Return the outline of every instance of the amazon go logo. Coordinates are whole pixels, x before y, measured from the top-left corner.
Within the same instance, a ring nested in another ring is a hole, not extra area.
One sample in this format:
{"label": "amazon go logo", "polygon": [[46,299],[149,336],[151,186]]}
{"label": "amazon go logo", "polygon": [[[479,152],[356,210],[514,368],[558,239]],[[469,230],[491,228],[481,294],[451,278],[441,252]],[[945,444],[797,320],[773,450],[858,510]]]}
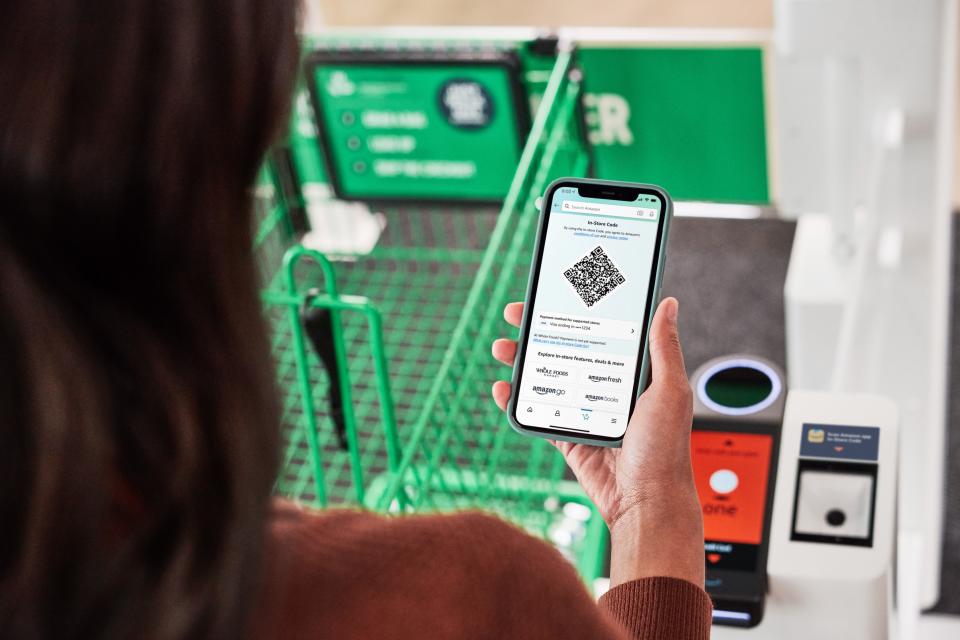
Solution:
{"label": "amazon go logo", "polygon": [[630,114],[630,104],[622,95],[610,93],[585,93],[583,101],[585,112],[585,120],[589,129],[588,137],[591,144],[597,146],[631,146],[635,139],[629,126]]}
{"label": "amazon go logo", "polygon": [[547,395],[562,396],[567,392],[563,389],[534,385],[532,388],[533,391],[539,395]]}

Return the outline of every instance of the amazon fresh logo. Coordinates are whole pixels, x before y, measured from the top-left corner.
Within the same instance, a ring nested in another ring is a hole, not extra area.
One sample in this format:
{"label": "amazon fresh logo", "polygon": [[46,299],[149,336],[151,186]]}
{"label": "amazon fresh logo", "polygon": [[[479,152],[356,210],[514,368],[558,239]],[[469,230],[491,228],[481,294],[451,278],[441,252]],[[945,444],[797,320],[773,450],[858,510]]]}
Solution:
{"label": "amazon fresh logo", "polygon": [[563,389],[553,388],[535,385],[532,388],[534,392],[540,395],[553,395],[560,396],[565,395],[566,391]]}
{"label": "amazon fresh logo", "polygon": [[603,376],[588,374],[588,378],[591,382],[604,383],[614,383],[618,384],[622,382],[622,378],[613,376]]}

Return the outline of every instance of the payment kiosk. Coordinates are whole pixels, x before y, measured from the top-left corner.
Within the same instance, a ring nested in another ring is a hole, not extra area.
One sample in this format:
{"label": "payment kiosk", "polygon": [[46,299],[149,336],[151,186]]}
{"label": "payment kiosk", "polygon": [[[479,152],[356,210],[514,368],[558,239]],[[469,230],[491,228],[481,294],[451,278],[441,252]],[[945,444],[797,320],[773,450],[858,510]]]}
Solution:
{"label": "payment kiosk", "polygon": [[703,512],[705,541],[706,587],[714,601],[714,624],[753,627],[763,620],[766,588],[767,546],[781,425],[784,408],[784,374],[776,365],[764,359],[751,356],[731,356],[708,361],[691,377],[694,388],[694,418],[691,449],[696,484]]}
{"label": "payment kiosk", "polygon": [[891,400],[879,396],[784,390],[782,373],[771,363],[753,357],[731,357],[708,362],[692,376],[696,399],[692,441],[694,471],[704,515],[705,535],[706,588],[714,600],[714,638],[807,638],[880,639],[888,637],[893,606],[892,587],[897,480],[897,408]]}

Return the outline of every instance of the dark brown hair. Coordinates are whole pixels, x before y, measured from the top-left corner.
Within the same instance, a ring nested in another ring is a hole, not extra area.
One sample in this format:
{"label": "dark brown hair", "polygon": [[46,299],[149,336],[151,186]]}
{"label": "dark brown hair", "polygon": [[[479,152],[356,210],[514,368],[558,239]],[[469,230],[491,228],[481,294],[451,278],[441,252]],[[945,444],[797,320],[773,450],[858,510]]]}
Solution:
{"label": "dark brown hair", "polygon": [[278,439],[273,378],[258,301],[251,249],[250,189],[262,157],[284,121],[298,58],[293,0],[5,0],[0,17],[0,333],[0,634],[9,637],[236,637],[241,635],[257,580]]}

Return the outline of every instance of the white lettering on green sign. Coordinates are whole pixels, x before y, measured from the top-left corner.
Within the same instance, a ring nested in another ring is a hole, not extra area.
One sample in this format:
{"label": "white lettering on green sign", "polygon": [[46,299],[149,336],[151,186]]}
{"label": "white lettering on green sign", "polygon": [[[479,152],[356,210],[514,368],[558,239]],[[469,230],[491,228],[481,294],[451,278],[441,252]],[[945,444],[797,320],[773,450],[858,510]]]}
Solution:
{"label": "white lettering on green sign", "polygon": [[590,130],[588,135],[591,144],[601,146],[610,146],[615,145],[628,146],[632,144],[634,139],[632,132],[629,127],[630,109],[628,101],[621,95],[609,93],[596,94],[588,93],[584,95],[584,105],[586,109],[585,118]]}

